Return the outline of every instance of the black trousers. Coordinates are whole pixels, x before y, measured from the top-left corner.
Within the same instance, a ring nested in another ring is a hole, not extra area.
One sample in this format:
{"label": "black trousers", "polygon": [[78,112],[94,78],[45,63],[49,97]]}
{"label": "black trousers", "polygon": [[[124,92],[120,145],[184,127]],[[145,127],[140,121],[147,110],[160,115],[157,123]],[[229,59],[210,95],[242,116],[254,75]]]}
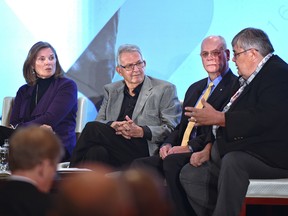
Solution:
{"label": "black trousers", "polygon": [[169,155],[163,160],[158,155],[149,157],[141,158],[137,159],[132,162],[131,166],[136,167],[146,167],[150,168],[155,169],[163,176],[166,181],[169,193],[170,193],[171,200],[174,207],[174,215],[191,216],[195,215],[194,211],[189,203],[184,190],[181,184],[179,179],[179,175],[181,170],[185,164],[189,163],[191,155],[191,153],[182,153],[178,154],[173,154]]}
{"label": "black trousers", "polygon": [[192,165],[188,164],[184,166],[180,173],[180,180],[187,194],[190,203],[198,216],[238,216],[249,185],[249,179],[288,178],[288,170],[272,167],[255,157],[245,152],[240,151],[236,151],[228,153],[222,158],[220,158],[217,146],[217,143],[214,143],[211,152],[211,160],[198,167],[193,167]]}
{"label": "black trousers", "polygon": [[142,138],[138,138],[126,139],[120,135],[116,135],[116,133],[114,129],[108,125],[104,124],[100,122],[95,121],[93,122],[88,122],[85,126],[77,142],[72,154],[70,161],[70,167],[73,167],[83,162],[98,162],[110,165],[117,168],[125,166],[129,166],[132,161],[137,158],[149,156],[149,152],[148,147],[147,140]]}

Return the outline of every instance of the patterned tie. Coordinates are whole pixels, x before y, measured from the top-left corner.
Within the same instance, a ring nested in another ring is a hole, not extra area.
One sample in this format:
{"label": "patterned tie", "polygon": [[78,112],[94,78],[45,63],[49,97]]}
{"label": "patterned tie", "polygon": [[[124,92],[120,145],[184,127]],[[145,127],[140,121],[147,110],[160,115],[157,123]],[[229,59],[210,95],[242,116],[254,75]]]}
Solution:
{"label": "patterned tie", "polygon": [[[195,124],[195,122],[192,122],[190,121],[187,126],[181,143],[181,146],[187,146],[188,144],[189,138]],[[201,102],[202,98],[203,99],[207,100],[208,96],[209,96],[213,85],[214,85],[213,82],[210,82],[207,89],[206,90],[203,95],[199,100],[195,107],[196,108],[201,109],[203,108],[203,104]]]}

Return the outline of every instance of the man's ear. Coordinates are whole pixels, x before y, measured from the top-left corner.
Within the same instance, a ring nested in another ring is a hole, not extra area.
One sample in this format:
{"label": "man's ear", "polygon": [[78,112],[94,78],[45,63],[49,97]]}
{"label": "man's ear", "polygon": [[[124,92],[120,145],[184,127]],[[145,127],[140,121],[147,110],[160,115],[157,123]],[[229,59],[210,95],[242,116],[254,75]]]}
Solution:
{"label": "man's ear", "polygon": [[42,177],[45,176],[45,166],[42,161],[41,163],[37,164],[34,169],[35,169],[38,176],[38,177]]}
{"label": "man's ear", "polygon": [[119,75],[123,77],[120,66],[116,66],[116,70]]}
{"label": "man's ear", "polygon": [[230,51],[231,50],[227,49],[225,51],[227,58],[228,62],[230,59]]}
{"label": "man's ear", "polygon": [[51,161],[48,159],[43,159],[41,163],[37,165],[38,174],[43,177],[46,177],[46,171],[51,165]]}

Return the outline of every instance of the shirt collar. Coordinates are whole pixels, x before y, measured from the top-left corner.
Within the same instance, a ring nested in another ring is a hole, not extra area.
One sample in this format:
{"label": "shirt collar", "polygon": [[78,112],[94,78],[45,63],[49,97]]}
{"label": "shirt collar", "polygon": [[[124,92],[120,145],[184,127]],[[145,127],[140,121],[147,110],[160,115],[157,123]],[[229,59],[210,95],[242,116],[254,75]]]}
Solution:
{"label": "shirt collar", "polygon": [[[135,95],[139,95],[140,92],[142,88],[144,81],[136,87],[133,91],[133,92]],[[124,92],[129,94],[129,90],[126,84],[125,83]]]}
{"label": "shirt collar", "polygon": [[[213,89],[215,89],[219,83],[220,83],[223,78],[228,72],[230,69],[229,67],[226,71],[219,76],[213,80]],[[211,82],[212,82],[210,78],[208,76],[207,85],[208,87]]]}
{"label": "shirt collar", "polygon": [[30,183],[36,186],[37,184],[35,181],[27,177],[22,176],[18,175],[16,175],[12,174],[9,178],[11,180],[20,181]]}

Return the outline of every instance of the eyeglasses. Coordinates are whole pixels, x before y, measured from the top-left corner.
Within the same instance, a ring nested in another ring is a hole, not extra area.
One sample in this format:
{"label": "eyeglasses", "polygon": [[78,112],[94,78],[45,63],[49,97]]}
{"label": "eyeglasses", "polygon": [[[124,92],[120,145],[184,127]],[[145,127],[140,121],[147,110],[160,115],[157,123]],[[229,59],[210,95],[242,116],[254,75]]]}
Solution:
{"label": "eyeglasses", "polygon": [[219,56],[224,49],[223,48],[220,50],[214,50],[210,52],[204,51],[200,53],[200,55],[202,58],[206,58],[210,55],[214,58]]}
{"label": "eyeglasses", "polygon": [[144,61],[140,61],[138,62],[133,64],[129,64],[125,66],[119,65],[121,67],[127,71],[133,71],[135,66],[139,69],[142,69],[145,65],[146,62]]}
{"label": "eyeglasses", "polygon": [[255,49],[257,52],[258,50],[254,48],[252,48],[236,53],[233,54],[233,55],[236,60],[238,56],[239,58],[239,54],[240,55],[253,49]]}

